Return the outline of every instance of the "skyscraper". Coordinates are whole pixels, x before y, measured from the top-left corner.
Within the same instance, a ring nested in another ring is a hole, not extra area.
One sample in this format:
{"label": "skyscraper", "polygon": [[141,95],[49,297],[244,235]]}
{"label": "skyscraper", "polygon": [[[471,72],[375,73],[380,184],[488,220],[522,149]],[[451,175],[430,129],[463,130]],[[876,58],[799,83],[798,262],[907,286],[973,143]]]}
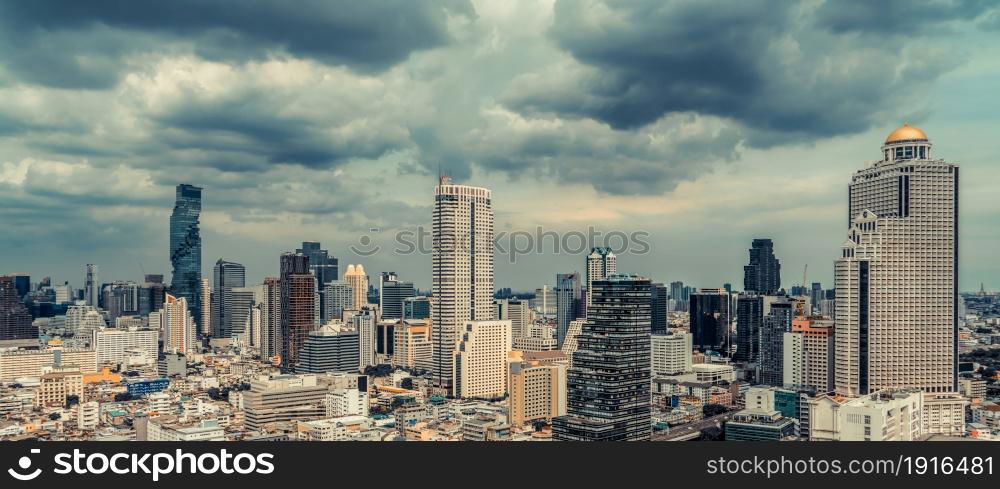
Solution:
{"label": "skyscraper", "polygon": [[497,398],[508,394],[507,361],[508,355],[512,350],[511,322],[507,320],[491,320],[487,321],[469,321],[464,324],[454,354],[453,369],[453,396],[461,398]]}
{"label": "skyscraper", "polygon": [[931,143],[924,132],[907,124],[890,133],[882,147],[882,159],[855,173],[849,186],[848,233],[835,267],[836,391],[846,395],[863,395],[883,389],[916,388],[929,392],[957,391],[958,304],[959,166],[931,156]]}
{"label": "skyscraper", "polygon": [[85,284],[84,291],[86,304],[90,306],[97,307],[99,306],[98,266],[94,264],[86,264],[86,271]]}
{"label": "skyscraper", "polygon": [[591,291],[593,281],[602,279],[606,277],[617,273],[616,256],[609,247],[593,247],[586,260],[586,304],[588,308],[591,303],[592,292]]}
{"label": "skyscraper", "polygon": [[262,359],[270,359],[282,354],[282,324],[281,301],[281,280],[277,277],[266,277],[263,284],[263,296],[261,304],[261,326],[260,355]]}
{"label": "skyscraper", "polygon": [[780,264],[773,251],[773,244],[771,239],[754,239],[749,250],[749,264],[744,267],[744,291],[768,295],[773,295],[781,288],[780,271]]}
{"label": "skyscraper", "polygon": [[648,440],[651,435],[650,385],[651,381],[650,280],[635,276],[614,275],[592,282],[592,301],[588,317],[576,339],[578,343],[567,377],[567,415],[553,419],[553,438],[562,441],[635,441]]}
{"label": "skyscraper", "polygon": [[581,280],[579,273],[557,274],[555,290],[556,300],[557,347],[561,348],[565,341],[569,323],[581,317],[579,313],[584,306],[583,302]]}
{"label": "skyscraper", "polygon": [[282,341],[281,356],[282,367],[293,368],[298,362],[298,354],[308,334],[315,329],[315,309],[314,305],[316,281],[309,268],[309,260],[307,255],[293,253],[283,253],[280,258],[280,291],[281,337]]}
{"label": "skyscraper", "polygon": [[756,363],[759,359],[759,336],[764,314],[764,296],[743,293],[737,297],[736,327],[737,331],[736,338],[736,351],[734,357],[736,361],[748,363]]}
{"label": "skyscraper", "polygon": [[201,206],[202,188],[186,184],[176,186],[176,201],[170,220],[170,259],[172,266],[171,296],[185,298],[194,318],[202,319],[201,269],[201,239],[199,225]]}
{"label": "skyscraper", "polygon": [[670,282],[670,297],[674,302],[676,309],[682,311],[687,310],[688,300],[685,296],[684,290],[685,288],[682,281]]}
{"label": "skyscraper", "polygon": [[652,334],[666,334],[668,329],[668,301],[669,293],[667,287],[661,283],[655,283],[651,285],[651,322]]}
{"label": "skyscraper", "polygon": [[726,293],[724,289],[700,289],[699,292],[690,294],[689,312],[690,316],[690,331],[693,336],[693,346],[703,351],[714,351],[722,353],[728,353],[730,344],[730,325],[731,315],[730,306],[731,302],[730,295]]}
{"label": "skyscraper", "polygon": [[147,274],[144,279],[144,283],[140,286],[139,297],[139,308],[138,315],[145,316],[152,312],[161,309],[165,298],[165,292],[166,288],[163,282],[163,274]]}
{"label": "skyscraper", "polygon": [[245,311],[239,315],[241,319],[238,326],[234,320],[234,305],[232,293],[232,289],[245,287],[246,268],[241,264],[220,259],[214,265],[213,276],[213,286],[211,332],[212,336],[216,338],[230,338],[233,331],[237,329],[242,330],[245,317]]}
{"label": "skyscraper", "polygon": [[0,276],[0,340],[23,339],[38,338],[38,330],[32,326],[32,317],[26,306],[21,302],[16,289],[14,277],[10,276]]}
{"label": "skyscraper", "polygon": [[757,379],[760,383],[779,387],[783,385],[784,377],[784,352],[783,348],[784,342],[784,334],[791,331],[794,314],[793,302],[787,301],[778,301],[770,304],[770,309],[767,315],[763,317],[759,333],[759,355]]}
{"label": "skyscraper", "polygon": [[348,285],[351,290],[351,294],[352,302],[351,309],[356,310],[360,310],[368,304],[367,294],[368,290],[368,278],[362,264],[355,265],[349,264],[344,275],[344,280]]}
{"label": "skyscraper", "polygon": [[324,295],[325,301],[324,306],[326,309],[325,316],[327,321],[334,319],[343,319],[343,310],[350,310],[354,308],[353,293],[351,287],[347,282],[339,280],[328,282],[324,289]]}
{"label": "skyscraper", "polygon": [[325,296],[325,285],[339,279],[339,262],[336,257],[329,255],[328,251],[321,248],[320,242],[303,242],[302,247],[295,252],[309,256],[310,269],[315,276],[317,281],[317,290],[320,294],[320,299],[319,306],[321,313],[321,322],[331,319],[325,315],[327,310]]}
{"label": "skyscraper", "polygon": [[433,374],[435,383],[441,388],[451,388],[453,354],[459,330],[466,321],[493,319],[494,266],[493,259],[493,233],[494,219],[490,189],[454,184],[444,175],[435,189],[435,200],[432,218],[432,301]]}
{"label": "skyscraper", "polygon": [[149,320],[149,327],[161,331],[163,342],[163,352],[186,354],[197,350],[195,326],[194,320],[185,298],[167,294],[162,309],[157,312],[151,313]]}
{"label": "skyscraper", "polygon": [[408,282],[400,281],[395,272],[384,272],[381,276],[379,301],[380,317],[383,319],[402,319],[404,315],[404,300],[415,296],[415,289],[412,282]]}

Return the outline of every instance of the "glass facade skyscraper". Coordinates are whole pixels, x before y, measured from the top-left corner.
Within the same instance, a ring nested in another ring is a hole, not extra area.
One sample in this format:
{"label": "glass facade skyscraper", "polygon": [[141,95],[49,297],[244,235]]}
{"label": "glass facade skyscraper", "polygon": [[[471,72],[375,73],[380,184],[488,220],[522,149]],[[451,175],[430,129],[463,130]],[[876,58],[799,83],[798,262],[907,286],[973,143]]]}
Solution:
{"label": "glass facade skyscraper", "polygon": [[748,292],[755,292],[766,295],[773,295],[781,288],[780,271],[780,262],[775,256],[773,250],[773,242],[769,239],[754,239],[749,250],[749,264],[744,267],[744,289]]}
{"label": "glass facade skyscraper", "polygon": [[176,186],[176,201],[170,220],[170,259],[172,267],[171,295],[186,299],[193,317],[202,318],[201,269],[201,240],[199,224],[201,205],[202,188],[186,184]]}

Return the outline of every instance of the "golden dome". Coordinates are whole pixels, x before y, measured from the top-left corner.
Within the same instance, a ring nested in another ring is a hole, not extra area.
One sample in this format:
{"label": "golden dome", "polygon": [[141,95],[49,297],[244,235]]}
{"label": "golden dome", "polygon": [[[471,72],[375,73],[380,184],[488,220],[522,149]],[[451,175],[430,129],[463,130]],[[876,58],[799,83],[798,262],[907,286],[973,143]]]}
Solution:
{"label": "golden dome", "polygon": [[905,141],[918,140],[927,141],[928,139],[927,135],[921,130],[911,126],[905,122],[903,126],[893,131],[885,140],[885,144],[901,141]]}

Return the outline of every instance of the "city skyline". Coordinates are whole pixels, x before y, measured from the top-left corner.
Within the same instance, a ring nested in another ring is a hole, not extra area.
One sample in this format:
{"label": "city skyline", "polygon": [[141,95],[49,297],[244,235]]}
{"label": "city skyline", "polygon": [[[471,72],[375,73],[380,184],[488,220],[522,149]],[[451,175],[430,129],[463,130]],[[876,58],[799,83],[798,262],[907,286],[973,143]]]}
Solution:
{"label": "city skyline", "polygon": [[[876,143],[906,121],[934,137],[936,151],[964,168],[960,290],[999,289],[1000,264],[990,259],[990,245],[999,238],[990,185],[999,175],[988,142],[1000,123],[981,103],[1000,69],[994,40],[996,7],[925,4],[935,15],[912,18],[913,4],[846,17],[823,4],[788,4],[770,14],[773,21],[754,24],[761,11],[750,3],[722,12],[683,1],[653,12],[645,2],[503,2],[401,7],[359,6],[334,12],[259,7],[280,21],[311,16],[324,23],[349,23],[371,34],[372,44],[318,47],[305,44],[302,34],[281,29],[265,32],[211,9],[180,35],[181,19],[164,14],[161,25],[137,28],[134,14],[114,16],[98,7],[76,14],[89,22],[38,9],[4,4],[5,32],[21,32],[26,54],[42,49],[46,41],[26,29],[40,24],[72,41],[66,57],[53,55],[44,72],[24,56],[1,51],[0,188],[3,192],[2,269],[84,288],[84,263],[97,264],[103,283],[171,272],[164,249],[175,184],[186,183],[205,188],[201,224],[203,277],[218,258],[246,265],[248,284],[277,274],[276,255],[316,240],[344,263],[362,263],[371,276],[390,270],[424,290],[430,287],[430,260],[383,253],[364,258],[349,251],[363,236],[389,243],[394,232],[430,224],[431,206],[426,200],[439,168],[461,183],[493,189],[497,231],[524,229],[648,231],[652,247],[648,255],[619,254],[620,270],[705,287],[740,283],[746,243],[760,237],[772,239],[786,272],[784,287],[796,284],[808,263],[809,279],[831,286],[847,201],[845,183],[860,161],[876,160]],[[650,58],[691,68],[689,78],[675,79],[660,70],[627,65],[615,56],[641,39],[684,40],[697,29],[676,19],[703,19],[709,23],[733,19],[732,35],[698,49],[747,53],[746,60],[715,57],[728,68],[717,73],[701,67],[699,54],[651,47]],[[554,282],[555,273],[583,272],[582,259],[581,255],[529,255],[513,264],[497,259],[496,285],[526,291]],[[722,110],[718,99],[695,99],[680,105],[667,98],[686,83],[702,83],[742,102]],[[794,39],[802,57],[788,56],[781,70],[752,64],[791,46],[757,40],[754,29]],[[404,15],[419,22],[405,41],[382,29],[382,20]],[[822,70],[812,57],[844,67],[844,73],[800,88],[792,83]],[[253,42],[236,53],[208,32],[220,27]],[[621,94],[601,93],[601,88],[644,78],[663,84],[662,95],[640,83]],[[903,20],[878,27],[879,43],[864,43],[872,28],[864,14]],[[614,12],[628,34],[607,39],[619,29],[591,11]],[[98,50],[108,38],[135,41],[118,53]],[[68,53],[101,55],[93,66],[73,65]],[[881,74],[886,63],[910,76],[894,78]],[[958,36],[942,26],[969,27]],[[765,112],[746,103],[772,103]],[[189,29],[201,47],[190,46]]]}

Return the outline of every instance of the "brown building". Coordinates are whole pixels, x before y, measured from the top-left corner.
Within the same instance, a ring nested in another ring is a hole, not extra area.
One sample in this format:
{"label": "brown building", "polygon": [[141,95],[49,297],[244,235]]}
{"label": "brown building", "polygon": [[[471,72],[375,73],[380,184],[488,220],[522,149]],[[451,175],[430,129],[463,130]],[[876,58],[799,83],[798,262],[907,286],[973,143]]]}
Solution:
{"label": "brown building", "polygon": [[310,273],[308,256],[297,253],[283,253],[280,260],[281,313],[282,347],[281,358],[282,366],[289,367],[294,367],[298,361],[299,351],[309,333],[316,328],[315,313],[315,277]]}

